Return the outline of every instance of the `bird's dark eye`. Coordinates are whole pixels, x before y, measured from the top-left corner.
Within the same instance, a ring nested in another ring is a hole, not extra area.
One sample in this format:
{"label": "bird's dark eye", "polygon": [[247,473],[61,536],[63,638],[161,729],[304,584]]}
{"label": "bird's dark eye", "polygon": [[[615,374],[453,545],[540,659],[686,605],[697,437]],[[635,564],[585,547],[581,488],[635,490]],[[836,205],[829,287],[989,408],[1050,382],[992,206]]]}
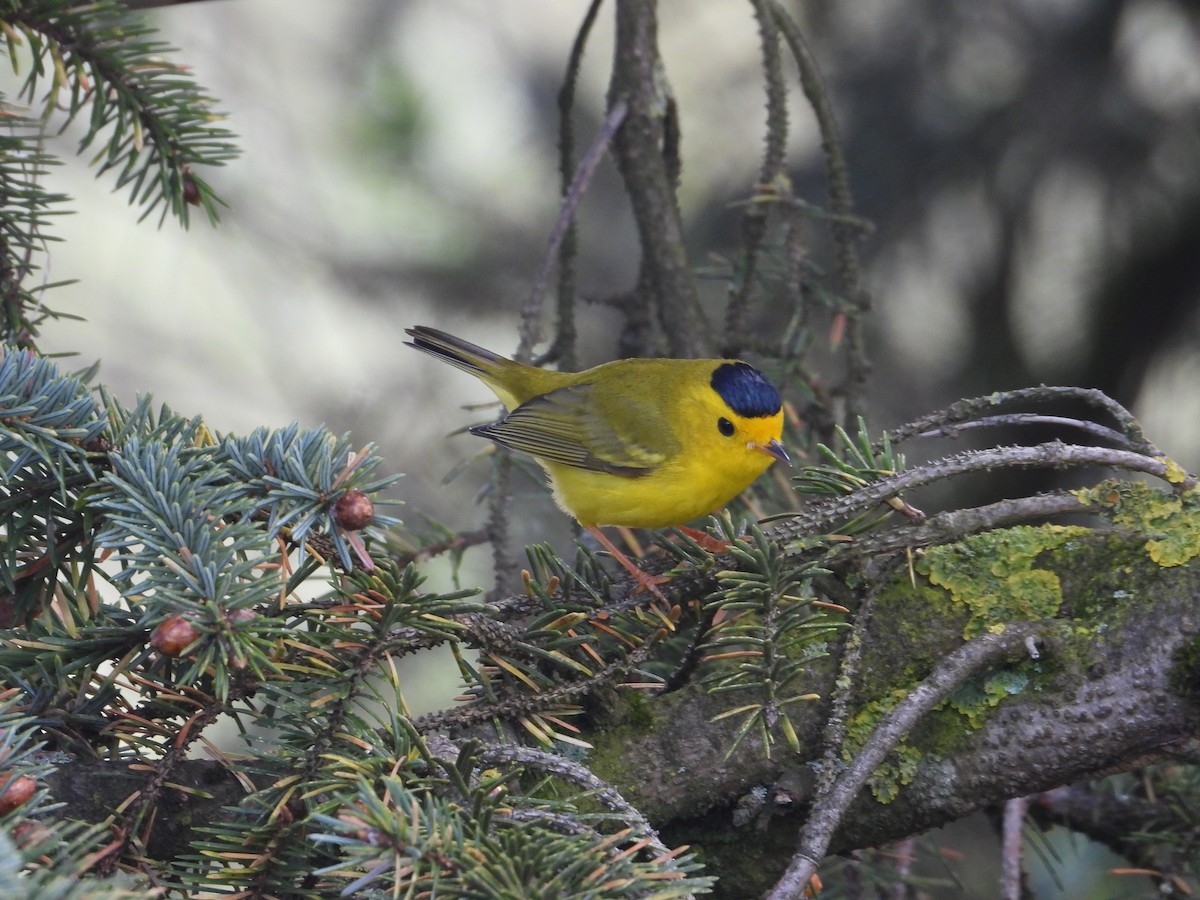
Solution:
{"label": "bird's dark eye", "polygon": [[734,434],[735,428],[731,421],[724,417],[720,417],[717,423],[718,429],[722,435],[729,437]]}

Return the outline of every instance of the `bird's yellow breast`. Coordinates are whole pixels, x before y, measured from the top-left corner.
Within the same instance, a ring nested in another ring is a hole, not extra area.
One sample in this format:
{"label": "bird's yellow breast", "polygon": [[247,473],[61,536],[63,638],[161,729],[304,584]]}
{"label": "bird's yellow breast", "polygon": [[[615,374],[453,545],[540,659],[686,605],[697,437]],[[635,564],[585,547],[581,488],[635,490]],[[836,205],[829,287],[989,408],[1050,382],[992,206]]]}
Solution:
{"label": "bird's yellow breast", "polygon": [[[585,526],[600,525],[656,528],[682,524],[717,511],[741,492],[774,462],[773,458],[750,444],[764,445],[781,437],[783,416],[744,418],[733,413],[702,377],[673,381],[672,396],[664,400],[660,426],[670,432],[670,440],[659,438],[672,449],[659,464],[643,475],[626,477],[539,460],[551,478],[557,504]],[[723,417],[736,427],[735,435],[725,436],[717,427]]]}

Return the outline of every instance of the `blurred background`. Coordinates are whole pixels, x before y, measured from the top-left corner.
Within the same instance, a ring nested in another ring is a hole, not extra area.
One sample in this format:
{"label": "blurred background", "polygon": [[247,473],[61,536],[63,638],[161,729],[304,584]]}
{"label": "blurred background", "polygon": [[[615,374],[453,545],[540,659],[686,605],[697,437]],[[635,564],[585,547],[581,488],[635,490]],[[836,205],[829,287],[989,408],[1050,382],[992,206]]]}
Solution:
{"label": "blurred background", "polygon": [[[79,212],[60,221],[49,276],[80,281],[53,294],[52,306],[88,320],[49,325],[42,346],[102,361],[101,378],[128,398],[141,389],[226,431],[301,419],[377,441],[407,479],[402,494],[465,527],[474,515],[469,484],[452,485],[446,505],[439,480],[479,442],[441,437],[472,420],[457,405],[491,398],[472,381],[401,347],[405,326],[430,323],[506,353],[515,347],[515,316],[538,266],[557,207],[555,95],[585,4],[558,0],[364,0],[335,9],[319,0],[211,0],[152,13],[240,134],[244,157],[225,169],[204,173],[230,203],[219,228],[148,227],[80,161],[55,174]],[[967,0],[863,0],[804,4],[800,17],[827,79],[844,138],[859,212],[876,226],[861,244],[874,301],[870,349],[877,373],[872,427],[888,427],[959,397],[1042,382],[1099,387],[1136,409],[1156,442],[1192,469],[1200,468],[1200,356],[1200,14],[1195,4],[1168,0],[1006,0],[983,5]],[[682,201],[696,266],[737,247],[741,212],[730,205],[748,196],[759,164],[764,111],[755,26],[747,5],[664,0],[660,15],[665,68],[681,110],[684,166]],[[612,167],[602,169],[581,211],[581,294],[598,299],[629,287],[636,271],[636,238]],[[610,59],[611,14],[602,13],[585,62],[578,97],[578,140],[586,145],[602,113]],[[790,97],[796,193],[818,204],[825,202],[817,134],[798,89]],[[583,362],[607,359],[616,349],[599,327]],[[604,326],[606,310],[592,306],[583,319]]]}
{"label": "blurred background", "polygon": [[[49,352],[76,352],[79,367],[101,360],[100,378],[130,403],[143,390],[224,432],[301,420],[379,443],[390,469],[407,473],[398,490],[406,520],[425,512],[455,529],[475,529],[485,516],[475,497],[490,469],[478,463],[447,486],[441,481],[482,450],[479,440],[449,433],[491,414],[459,408],[491,397],[476,382],[401,346],[405,326],[431,324],[505,353],[515,348],[517,312],[528,293],[558,207],[556,91],[586,4],[579,0],[355,0],[211,0],[155,11],[154,18],[239,133],[244,156],[223,170],[202,173],[230,203],[219,228],[138,225],[136,211],[73,157],[52,185],[75,196],[77,213],[58,222],[48,278],[80,280],[48,297],[51,307],[87,320],[48,322],[40,345]],[[860,245],[874,302],[869,345],[875,368],[871,426],[876,432],[965,396],[1045,382],[1102,388],[1140,415],[1152,440],[1194,472],[1200,463],[1200,7],[1186,0],[826,0],[791,4],[823,69],[841,126],[859,213],[875,225]],[[748,4],[662,0],[660,22],[665,69],[680,106],[683,138],[683,211],[696,267],[736,250],[742,211],[760,165],[764,108],[756,29]],[[636,235],[614,170],[605,164],[581,209],[580,294],[599,299],[629,288],[637,273]],[[586,146],[603,114],[610,60],[611,10],[604,10],[590,45],[578,90],[578,140]],[[818,135],[798,88],[790,96],[792,172],[796,193],[817,205],[826,202]],[[580,312],[586,365],[613,356],[612,314],[598,303]],[[532,535],[564,531],[566,520],[540,497],[524,526]],[[483,549],[468,554],[462,581],[487,585],[490,557]],[[1136,896],[1137,889],[1099,888],[1086,896]],[[69,158],[78,135],[68,131],[55,151]],[[709,297],[718,318],[724,288],[715,284]],[[434,583],[453,577],[434,563]]]}

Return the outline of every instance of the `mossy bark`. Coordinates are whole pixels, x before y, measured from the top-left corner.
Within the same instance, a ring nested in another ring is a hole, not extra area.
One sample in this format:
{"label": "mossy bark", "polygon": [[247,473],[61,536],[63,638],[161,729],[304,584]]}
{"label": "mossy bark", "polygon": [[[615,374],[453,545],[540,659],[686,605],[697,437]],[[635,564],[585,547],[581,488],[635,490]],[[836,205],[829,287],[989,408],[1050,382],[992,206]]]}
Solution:
{"label": "mossy bark", "polygon": [[[1079,533],[1047,540],[1047,548],[1030,556],[1029,543],[1008,541],[1009,558],[994,558],[985,569],[1038,572],[1037,581],[1053,585],[1058,597],[1046,618],[1049,649],[998,671],[980,673],[970,690],[960,691],[922,722],[888,759],[895,762],[875,790],[861,795],[836,836],[831,853],[878,845],[938,826],[1005,799],[1129,767],[1159,756],[1194,753],[1200,738],[1200,564],[1163,567],[1150,558],[1145,537]],[[806,797],[738,829],[733,821],[739,800],[796,772],[809,772],[820,755],[827,703],[815,702],[794,717],[802,746],[798,755],[776,742],[768,759],[759,743],[747,738],[727,757],[736,725],[711,721],[729,703],[692,686],[646,701],[639,721],[588,735],[597,747],[588,764],[663,829],[667,843],[688,843],[701,849],[716,873],[753,895],[751,875],[767,888],[791,856]],[[854,706],[861,717],[875,705],[889,706],[924,677],[938,660],[960,644],[978,611],[952,591],[932,585],[919,574],[915,586],[906,571],[879,598],[867,633]],[[838,673],[833,660],[824,660],[812,669],[812,689],[828,698]],[[988,628],[1000,628],[1003,585],[991,605]]]}

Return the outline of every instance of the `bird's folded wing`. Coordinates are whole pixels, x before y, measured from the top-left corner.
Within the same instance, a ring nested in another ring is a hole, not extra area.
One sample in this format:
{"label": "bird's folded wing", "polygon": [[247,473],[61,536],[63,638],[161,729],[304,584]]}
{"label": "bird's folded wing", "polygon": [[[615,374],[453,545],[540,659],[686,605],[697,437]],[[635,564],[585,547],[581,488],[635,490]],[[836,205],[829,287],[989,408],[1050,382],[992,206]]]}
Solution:
{"label": "bird's folded wing", "polygon": [[592,384],[582,384],[561,388],[535,398],[517,407],[496,423],[472,428],[472,433],[488,438],[502,445],[534,456],[542,460],[627,477],[636,477],[650,473],[664,461],[666,455],[642,445],[614,427],[598,412],[591,396]]}

